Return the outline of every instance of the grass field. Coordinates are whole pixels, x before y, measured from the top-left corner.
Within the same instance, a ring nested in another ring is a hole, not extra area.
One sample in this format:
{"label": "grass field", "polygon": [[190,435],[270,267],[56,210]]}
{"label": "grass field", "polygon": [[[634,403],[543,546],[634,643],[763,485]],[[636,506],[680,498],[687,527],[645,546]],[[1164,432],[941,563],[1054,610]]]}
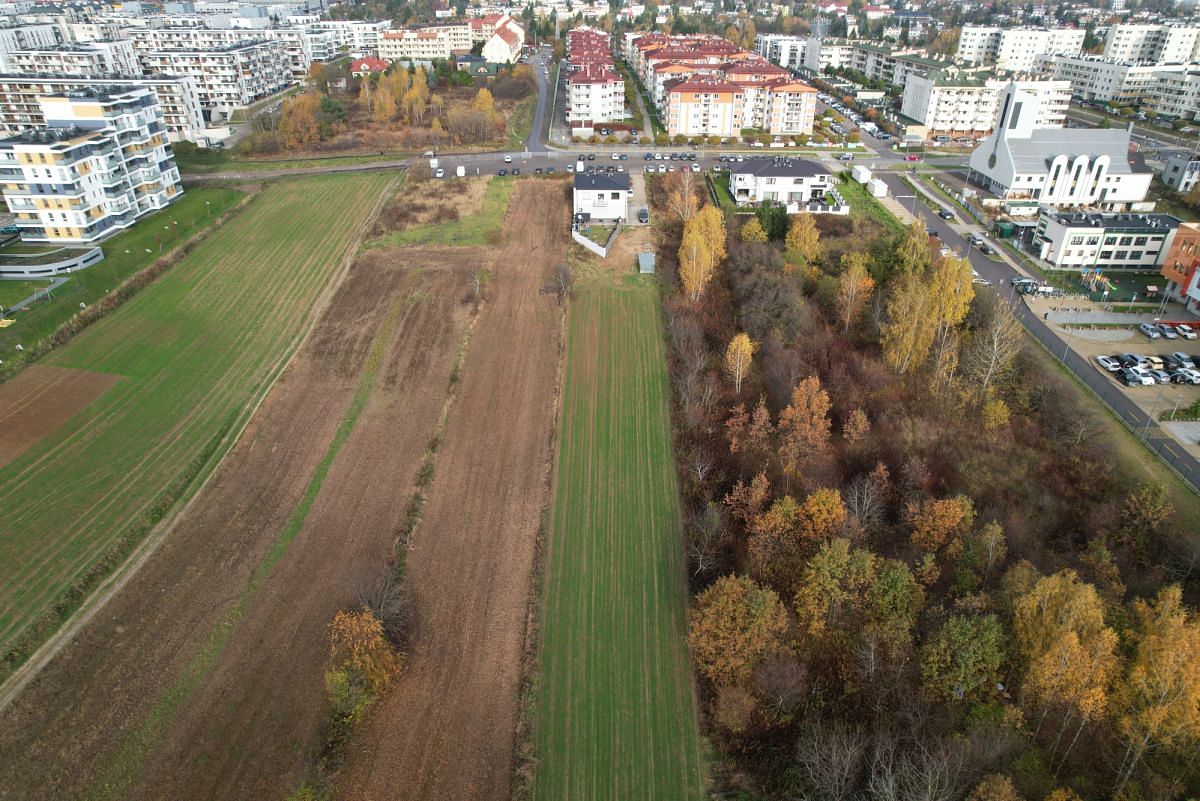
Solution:
{"label": "grass field", "polygon": [[137,541],[210,466],[254,398],[261,394],[293,346],[313,305],[390,176],[382,173],[307,179],[270,185],[249,207],[208,238],[176,266],[112,314],[86,330],[45,360],[50,365],[121,375],[124,379],[90,407],[7,466],[0,478],[0,515],[8,535],[0,539],[0,651],[5,655],[4,670],[10,670]]}
{"label": "grass field", "polygon": [[[379,247],[415,244],[457,246],[478,246],[494,244],[499,240],[501,226],[507,209],[514,182],[509,178],[494,177],[490,180],[486,189],[481,210],[452,222],[421,225],[385,235],[367,243],[367,247]],[[433,191],[439,191],[439,185],[433,184]],[[443,179],[450,182],[456,179]]]}
{"label": "grass field", "polygon": [[681,801],[703,797],[703,769],[686,635],[686,605],[678,499],[671,443],[666,366],[655,286],[631,276],[620,287],[598,282],[579,288],[570,313],[565,391],[552,523],[547,543],[540,662],[535,721],[538,764],[533,796],[537,801],[619,799]]}
{"label": "grass field", "polygon": [[6,308],[25,299],[51,283],[47,280],[0,280],[0,307]]}
{"label": "grass field", "polygon": [[837,183],[836,189],[850,206],[852,215],[857,216],[861,215],[869,217],[881,224],[887,232],[895,234],[903,231],[904,227],[895,216],[876,199],[869,194],[863,186],[852,180],[842,180]]}
{"label": "grass field", "polygon": [[0,357],[5,361],[0,371],[8,372],[19,368],[25,356],[14,350],[18,343],[28,348],[50,334],[79,310],[79,303],[91,304],[131,275],[149,266],[159,255],[196,234],[243,197],[243,193],[227,188],[187,189],[181,199],[169,207],[141,220],[132,228],[100,243],[106,258],[84,270],[72,272],[69,281],[54,292],[52,301],[41,302],[15,315],[15,324],[0,331]]}

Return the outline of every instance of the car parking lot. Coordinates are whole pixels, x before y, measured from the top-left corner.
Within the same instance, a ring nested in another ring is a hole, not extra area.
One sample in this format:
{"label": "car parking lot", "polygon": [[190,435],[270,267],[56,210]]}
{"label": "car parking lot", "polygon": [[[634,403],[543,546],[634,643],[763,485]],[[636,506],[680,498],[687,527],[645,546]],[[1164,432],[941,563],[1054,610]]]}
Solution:
{"label": "car parking lot", "polygon": [[[1176,408],[1185,408],[1200,400],[1200,384],[1181,376],[1180,366],[1172,360],[1172,355],[1178,353],[1189,358],[1195,371],[1200,364],[1200,340],[1150,340],[1141,334],[1131,330],[1096,329],[1094,333],[1087,330],[1074,330],[1069,342],[1071,349],[1084,356],[1095,369],[1108,377],[1116,387],[1146,413],[1157,419],[1160,414]],[[1100,356],[1117,361],[1122,366],[1116,369],[1099,361]],[[1124,366],[1130,364],[1133,359],[1139,359],[1138,369],[1131,371]],[[1200,372],[1195,372],[1195,378],[1200,380]]]}

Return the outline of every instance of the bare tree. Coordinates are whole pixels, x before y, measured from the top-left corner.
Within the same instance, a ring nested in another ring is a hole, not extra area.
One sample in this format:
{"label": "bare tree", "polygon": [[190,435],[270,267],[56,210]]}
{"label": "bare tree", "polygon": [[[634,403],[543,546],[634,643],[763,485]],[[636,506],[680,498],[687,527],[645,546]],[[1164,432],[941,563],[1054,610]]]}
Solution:
{"label": "bare tree", "polygon": [[965,361],[965,371],[979,386],[980,390],[986,393],[993,383],[1001,379],[1009,372],[1022,345],[1022,330],[1019,322],[1008,305],[1001,301],[993,301],[990,317],[983,326],[976,331],[967,350]]}
{"label": "bare tree", "polygon": [[690,451],[687,461],[689,469],[696,477],[698,483],[703,485],[715,466],[715,462],[707,450],[698,445]]}
{"label": "bare tree", "polygon": [[475,271],[472,276],[472,285],[474,297],[476,301],[481,300],[486,289],[490,276],[489,271],[485,268],[480,268]]}
{"label": "bare tree", "polygon": [[403,648],[412,636],[415,622],[414,605],[410,595],[391,569],[387,569],[376,578],[361,578],[356,584],[356,593],[359,605],[371,611],[383,626],[385,635],[393,645]]}
{"label": "bare tree", "polygon": [[858,797],[866,751],[866,739],[861,728],[837,721],[827,723],[817,722],[798,738],[796,761],[802,772],[809,792],[807,798],[825,801],[847,801]]}
{"label": "bare tree", "polygon": [[882,522],[887,506],[887,488],[871,474],[861,474],[851,481],[843,493],[843,499],[848,513],[859,521],[865,531],[871,531]]}
{"label": "bare tree", "polygon": [[569,298],[573,284],[573,275],[570,267],[567,263],[562,263],[557,268],[556,273],[556,277],[560,304]]}
{"label": "bare tree", "polygon": [[694,516],[688,528],[687,544],[688,554],[694,569],[694,576],[708,574],[716,569],[719,553],[728,531],[724,510],[720,504],[710,502],[705,509]]}

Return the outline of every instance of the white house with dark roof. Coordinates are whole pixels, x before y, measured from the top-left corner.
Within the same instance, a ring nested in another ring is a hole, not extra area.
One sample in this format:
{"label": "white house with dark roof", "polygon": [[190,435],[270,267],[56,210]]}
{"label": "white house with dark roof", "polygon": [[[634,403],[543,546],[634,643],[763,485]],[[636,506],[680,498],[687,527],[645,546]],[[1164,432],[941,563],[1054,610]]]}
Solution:
{"label": "white house with dark roof", "polygon": [[629,173],[614,173],[586,172],[574,174],[573,195],[573,207],[574,219],[577,223],[598,222],[610,222],[628,220],[628,197],[631,186]]}
{"label": "white house with dark roof", "polygon": [[737,205],[760,205],[765,202],[784,204],[789,213],[809,212],[816,213],[849,214],[849,208],[835,189],[836,181],[833,175],[820,164],[811,160],[780,157],[753,157],[730,167],[730,191]]}
{"label": "white house with dark roof", "polygon": [[971,171],[983,187],[1005,201],[1020,201],[1058,207],[1094,206],[1113,211],[1127,210],[1145,200],[1153,175],[1140,156],[1130,151],[1130,131],[1122,129],[1035,128],[1040,98],[1010,83],[1000,96],[1000,111],[994,131],[973,153],[970,160]]}

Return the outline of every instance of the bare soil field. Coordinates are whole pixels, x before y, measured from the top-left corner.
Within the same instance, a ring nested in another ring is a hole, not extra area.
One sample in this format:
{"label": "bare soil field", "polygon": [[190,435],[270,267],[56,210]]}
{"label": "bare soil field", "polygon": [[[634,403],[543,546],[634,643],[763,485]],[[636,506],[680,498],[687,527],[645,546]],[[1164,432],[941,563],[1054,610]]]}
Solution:
{"label": "bare soil field", "polygon": [[452,407],[422,523],[415,534],[406,568],[420,615],[419,634],[403,673],[351,739],[338,796],[345,799],[498,800],[508,797],[522,661],[540,516],[547,501],[561,344],[562,312],[553,296],[538,294],[564,256],[568,234],[568,208],[560,182],[524,181],[517,183],[504,226],[504,240],[493,260],[489,296],[472,336],[457,399]]}
{"label": "bare soil field", "polygon": [[10,462],[45,435],[55,430],[78,412],[86,407],[119,380],[121,376],[36,364],[27,368],[11,381],[0,386],[0,468]]}
{"label": "bare soil field", "polygon": [[[280,796],[303,775],[319,751],[325,704],[322,677],[327,657],[327,626],[336,609],[352,604],[357,582],[386,571],[390,547],[419,462],[442,404],[457,343],[466,320],[465,292],[469,268],[450,265],[407,270],[409,264],[448,265],[438,254],[376,250],[357,262],[324,315],[208,486],[192,501],[163,545],[126,586],[0,716],[0,798],[267,798]],[[279,559],[277,539],[297,510],[359,387],[370,353],[383,355],[357,423],[333,460],[301,529]],[[255,589],[263,561],[274,565]]]}

